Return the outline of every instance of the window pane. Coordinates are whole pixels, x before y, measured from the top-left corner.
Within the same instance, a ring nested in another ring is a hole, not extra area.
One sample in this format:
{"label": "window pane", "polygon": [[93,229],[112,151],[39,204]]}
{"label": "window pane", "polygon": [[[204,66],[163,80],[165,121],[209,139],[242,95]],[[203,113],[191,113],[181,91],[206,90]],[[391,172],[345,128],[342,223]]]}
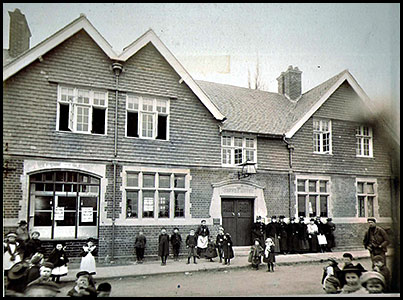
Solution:
{"label": "window pane", "polygon": [[127,112],[127,136],[132,137],[138,137],[138,113],[136,112]]}
{"label": "window pane", "polygon": [[153,218],[154,216],[154,192],[144,191],[143,194],[143,218]]}
{"label": "window pane", "polygon": [[298,216],[306,216],[306,197],[302,195],[298,195]]}
{"label": "window pane", "polygon": [[92,133],[99,134],[105,134],[105,116],[106,110],[93,107],[92,124]]}
{"label": "window pane", "polygon": [[52,196],[35,196],[35,210],[52,210],[52,206],[53,198]]}
{"label": "window pane", "polygon": [[305,180],[298,180],[297,183],[297,190],[300,192],[305,192]]}
{"label": "window pane", "polygon": [[87,132],[89,127],[89,107],[77,106],[77,131],[80,131]]}
{"label": "window pane", "polygon": [[358,199],[358,205],[359,213],[359,217],[365,217],[365,197],[363,196],[359,196]]}
{"label": "window pane", "polygon": [[248,138],[246,138],[245,141],[245,147],[248,148],[254,148],[254,139]]}
{"label": "window pane", "polygon": [[143,174],[143,187],[155,187],[155,174]]}
{"label": "window pane", "polygon": [[171,176],[169,175],[164,175],[160,174],[159,177],[159,187],[162,188],[170,188],[170,180]]}
{"label": "window pane", "polygon": [[357,182],[357,193],[364,193],[364,183],[362,182]]}
{"label": "window pane", "polygon": [[185,193],[175,192],[175,199],[174,203],[175,211],[175,217],[184,217],[185,203]]}
{"label": "window pane", "polygon": [[167,111],[167,101],[165,100],[160,100],[158,99],[156,104],[157,106],[157,111],[161,113],[166,113]]}
{"label": "window pane", "polygon": [[129,191],[126,194],[126,206],[127,204],[126,211],[126,218],[137,218],[138,216],[138,193],[136,190],[135,192]]}
{"label": "window pane", "polygon": [[139,98],[136,96],[128,95],[127,100],[127,108],[130,109],[134,110],[138,110],[139,102]]}
{"label": "window pane", "polygon": [[367,203],[368,217],[374,217],[374,198],[375,197],[369,196],[367,198]]}
{"label": "window pane", "polygon": [[362,138],[357,138],[356,141],[356,155],[362,155]]}
{"label": "window pane", "polygon": [[153,111],[153,99],[148,98],[144,97],[143,98],[143,110],[146,111]]}
{"label": "window pane", "polygon": [[89,92],[90,94],[89,90],[86,90],[80,89],[79,88],[78,93],[77,103],[80,103],[89,104]]}
{"label": "window pane", "polygon": [[326,193],[327,191],[327,181],[320,181],[320,192],[322,193]]}
{"label": "window pane", "polygon": [[74,197],[63,197],[59,196],[58,199],[58,207],[64,207],[65,210],[76,210],[76,198]]}
{"label": "window pane", "polygon": [[313,130],[320,130],[320,121],[318,120],[313,120]]}
{"label": "window pane", "polygon": [[328,208],[327,202],[327,198],[329,197],[325,196],[320,196],[320,216],[322,217],[326,217],[328,216],[327,211],[327,206]]}
{"label": "window pane", "polygon": [[158,119],[157,134],[156,139],[166,140],[167,138],[167,116],[163,115],[158,115]]}
{"label": "window pane", "polygon": [[53,181],[53,176],[54,172],[47,172],[45,173],[44,174],[44,180],[47,181]]}
{"label": "window pane", "polygon": [[254,162],[255,160],[255,151],[253,150],[246,150],[245,156],[246,154],[246,160],[248,160]]}
{"label": "window pane", "polygon": [[185,188],[185,175],[181,175],[175,174],[174,179],[174,187],[177,188]]}
{"label": "window pane", "polygon": [[70,105],[66,104],[59,103],[59,130],[62,131],[70,131],[69,127],[68,129],[69,121],[69,106]]}
{"label": "window pane", "polygon": [[61,99],[62,101],[71,102],[73,101],[74,89],[72,88],[68,88],[62,87],[61,90]]}
{"label": "window pane", "polygon": [[142,114],[142,136],[145,137],[153,137],[153,133],[154,123],[153,119],[154,115],[152,114]]}
{"label": "window pane", "polygon": [[309,180],[309,192],[316,192],[317,188],[316,190],[317,181],[315,181]]}
{"label": "window pane", "polygon": [[102,92],[95,92],[94,90],[94,105],[105,106],[106,102],[105,101],[106,97],[106,93]]}
{"label": "window pane", "polygon": [[316,152],[320,152],[320,134],[316,133],[314,133],[313,138],[314,142],[313,140],[314,144],[314,151]]}
{"label": "window pane", "polygon": [[242,162],[242,149],[238,148],[239,149],[235,149],[234,152],[234,163],[237,164],[241,164]]}
{"label": "window pane", "polygon": [[138,187],[138,173],[127,173],[127,186],[130,187]]}
{"label": "window pane", "polygon": [[239,138],[235,137],[234,140],[234,146],[237,147],[242,147],[243,145],[242,141],[244,140],[241,138]]}
{"label": "window pane", "polygon": [[231,149],[222,149],[223,154],[222,159],[223,159],[222,163],[225,164],[231,164]]}
{"label": "window pane", "polygon": [[366,183],[366,193],[370,194],[374,194],[374,183]]}
{"label": "window pane", "polygon": [[169,214],[170,198],[170,193],[168,192],[159,192],[159,213],[158,217],[161,218],[169,218]]}
{"label": "window pane", "polygon": [[309,211],[309,217],[315,217],[317,215],[316,204],[316,196],[309,196],[309,201],[308,205]]}
{"label": "window pane", "polygon": [[46,183],[45,186],[45,191],[53,191],[54,189],[54,184],[52,183]]}
{"label": "window pane", "polygon": [[35,191],[44,191],[44,184],[42,183],[35,183]]}
{"label": "window pane", "polygon": [[34,226],[52,226],[51,212],[35,212],[34,219]]}
{"label": "window pane", "polygon": [[223,136],[222,139],[222,145],[225,146],[231,146],[231,137],[227,136]]}
{"label": "window pane", "polygon": [[55,221],[58,227],[59,226],[75,226],[76,218],[76,212],[66,212],[65,210],[64,215],[64,219],[62,220],[57,220]]}

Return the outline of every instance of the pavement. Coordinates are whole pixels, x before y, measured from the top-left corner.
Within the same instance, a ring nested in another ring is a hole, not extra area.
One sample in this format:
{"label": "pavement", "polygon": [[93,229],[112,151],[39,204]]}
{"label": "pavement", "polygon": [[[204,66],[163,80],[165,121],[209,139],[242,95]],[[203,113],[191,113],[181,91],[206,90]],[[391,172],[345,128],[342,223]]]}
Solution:
{"label": "pavement", "polygon": [[[174,262],[172,258],[168,258],[166,266],[161,266],[160,260],[147,260],[142,264],[136,264],[133,260],[124,264],[104,264],[97,266],[94,278],[97,282],[108,279],[117,278],[143,276],[149,276],[165,274],[180,273],[188,273],[204,271],[244,268],[252,267],[248,261],[248,257],[245,252],[238,254],[235,250],[235,256],[231,261],[230,266],[221,264],[218,257],[212,262],[206,259],[198,259],[195,265],[191,259],[191,264],[186,264],[188,258],[184,257],[179,260]],[[324,263],[330,257],[342,258],[343,253],[348,252],[352,254],[355,259],[369,258],[369,254],[368,250],[350,250],[339,252],[313,253],[278,255],[276,257],[276,266],[279,267],[286,265],[310,263]],[[69,266],[69,274],[61,278],[61,282],[71,282],[76,280],[75,276],[79,269],[79,264],[73,264]],[[387,256],[391,256],[393,251],[388,249]]]}

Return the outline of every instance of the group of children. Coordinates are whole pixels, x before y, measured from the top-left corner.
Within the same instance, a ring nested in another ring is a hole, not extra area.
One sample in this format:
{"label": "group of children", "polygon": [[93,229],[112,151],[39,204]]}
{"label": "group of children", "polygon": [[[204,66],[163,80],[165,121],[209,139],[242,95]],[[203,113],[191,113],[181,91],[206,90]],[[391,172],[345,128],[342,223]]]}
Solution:
{"label": "group of children", "polygon": [[273,238],[267,238],[265,241],[265,247],[263,248],[260,244],[260,240],[256,238],[254,241],[254,245],[251,246],[249,253],[248,262],[251,262],[253,268],[257,270],[258,270],[262,260],[262,255],[263,257],[263,262],[267,263],[268,268],[266,272],[274,272],[275,260],[275,245],[272,239]]}
{"label": "group of children", "polygon": [[[233,245],[231,237],[229,233],[224,233],[224,228],[220,226],[215,242],[213,240],[209,233],[208,229],[202,221],[202,224],[198,230],[191,229],[185,240],[185,244],[187,251],[187,264],[189,264],[193,258],[193,264],[197,264],[197,258],[203,257],[212,261],[214,257],[219,257],[219,261],[225,265],[230,265],[230,261],[234,256]],[[166,228],[162,228],[158,240],[158,254],[161,258],[161,265],[165,266],[169,255],[170,243],[172,246],[174,261],[178,261],[181,246],[183,242],[179,229],[175,227],[171,236],[168,235]],[[147,241],[143,231],[140,230],[136,237],[134,245],[137,259],[137,264],[143,263],[144,259],[144,251]],[[208,233],[205,235],[201,234],[201,230]],[[204,246],[199,246],[201,242]]]}
{"label": "group of children", "polygon": [[[68,275],[68,269],[69,259],[66,252],[66,247],[62,241],[56,241],[53,249],[45,260],[44,251],[41,244],[39,232],[33,231],[29,236],[27,226],[27,222],[23,220],[19,222],[16,232],[11,232],[7,234],[3,246],[4,250],[3,255],[3,266],[5,278],[6,295],[13,296],[24,296],[28,295],[33,296],[58,294],[59,290],[60,277]],[[95,257],[97,250],[93,240],[91,237],[82,248],[81,255],[80,271],[78,274],[91,276],[96,274],[96,268]],[[96,290],[94,284],[95,295],[104,294],[103,292],[108,286],[104,284],[98,286],[102,291]],[[77,286],[79,278],[81,287],[86,279],[81,279],[77,275]],[[93,278],[89,281],[93,282]]]}
{"label": "group of children", "polygon": [[353,256],[349,253],[343,253],[343,265],[341,269],[338,266],[337,259],[333,257],[328,259],[328,265],[324,267],[322,282],[323,288],[327,294],[373,294],[386,293],[390,291],[390,272],[386,265],[383,256],[375,256],[372,261],[373,265],[371,271],[367,271],[360,263],[353,265]]}

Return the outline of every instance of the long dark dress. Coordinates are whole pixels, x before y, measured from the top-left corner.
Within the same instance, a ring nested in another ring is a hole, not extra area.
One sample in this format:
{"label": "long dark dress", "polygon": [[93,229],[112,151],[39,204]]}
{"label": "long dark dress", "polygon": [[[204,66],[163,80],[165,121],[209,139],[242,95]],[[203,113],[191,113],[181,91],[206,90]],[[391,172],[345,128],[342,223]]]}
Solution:
{"label": "long dark dress", "polygon": [[252,240],[259,239],[260,244],[263,245],[264,245],[264,236],[266,227],[264,223],[262,222],[255,222],[252,227]]}
{"label": "long dark dress", "polygon": [[25,242],[24,252],[23,255],[23,259],[31,258],[34,254],[38,252],[41,253],[43,252],[41,248],[41,241],[38,239],[32,239],[32,238]]}
{"label": "long dark dress", "polygon": [[261,258],[263,253],[263,249],[259,244],[258,246],[254,245],[252,246],[251,246],[248,259],[248,262],[251,262],[253,267],[257,267],[261,262]]}
{"label": "long dark dress", "polygon": [[308,235],[307,230],[307,226],[305,223],[301,222],[302,223],[298,223],[299,227],[298,233],[299,245],[299,251],[301,252],[305,252],[309,251]]}
{"label": "long dark dress", "polygon": [[335,231],[336,227],[336,226],[332,221],[328,221],[325,225],[324,223],[324,232],[327,242],[327,249],[329,252],[332,248],[336,247],[335,238],[333,232]]}
{"label": "long dark dress", "polygon": [[231,239],[224,239],[223,248],[223,258],[226,259],[230,259],[234,258],[234,254],[233,249],[232,247],[233,243]]}
{"label": "long dark dress", "polygon": [[278,233],[280,245],[280,252],[285,253],[286,253],[289,251],[288,246],[288,234],[287,230],[288,228],[288,224],[284,222],[280,222],[278,226],[279,231]]}
{"label": "long dark dress", "polygon": [[162,257],[164,256],[168,256],[169,254],[169,238],[168,234],[160,234],[159,237],[159,242],[158,255]]}
{"label": "long dark dress", "polygon": [[205,253],[205,257],[209,259],[210,259],[214,258],[218,256],[216,248],[215,243],[211,241],[209,241],[208,244],[208,246]]}
{"label": "long dark dress", "polygon": [[[263,262],[268,263],[274,263],[275,261],[275,248],[274,246],[270,246],[270,248],[267,254],[266,250],[266,246],[265,248],[263,256]],[[265,255],[268,254],[267,256]]]}
{"label": "long dark dress", "polygon": [[299,225],[297,223],[293,222],[290,222],[292,223],[288,224],[287,231],[288,247],[288,251],[291,253],[295,253],[299,251],[299,247],[298,234]]}
{"label": "long dark dress", "polygon": [[275,247],[274,248],[276,253],[279,253],[280,251],[280,245],[278,237],[279,229],[279,223],[275,222],[271,222],[266,225],[266,238],[270,237],[272,238],[274,243],[275,243]]}

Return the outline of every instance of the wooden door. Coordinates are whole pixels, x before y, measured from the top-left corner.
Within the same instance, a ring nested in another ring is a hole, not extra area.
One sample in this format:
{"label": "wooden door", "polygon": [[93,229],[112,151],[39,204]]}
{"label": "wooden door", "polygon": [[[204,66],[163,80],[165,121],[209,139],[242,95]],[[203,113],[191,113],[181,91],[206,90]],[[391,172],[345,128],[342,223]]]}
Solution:
{"label": "wooden door", "polygon": [[234,246],[242,246],[251,245],[251,232],[253,221],[253,199],[244,199],[222,198],[222,224],[226,232],[230,233]]}

